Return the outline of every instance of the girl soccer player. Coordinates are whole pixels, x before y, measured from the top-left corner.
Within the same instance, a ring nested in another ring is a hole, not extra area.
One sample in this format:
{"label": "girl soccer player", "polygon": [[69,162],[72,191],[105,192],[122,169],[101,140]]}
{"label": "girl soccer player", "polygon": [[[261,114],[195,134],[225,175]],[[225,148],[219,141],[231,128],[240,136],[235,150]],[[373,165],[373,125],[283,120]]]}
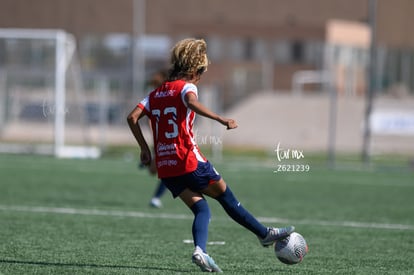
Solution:
{"label": "girl soccer player", "polygon": [[151,161],[151,151],[143,135],[138,121],[145,115],[149,117],[152,128],[155,151],[155,159],[158,176],[172,194],[174,198],[178,197],[190,208],[194,215],[192,230],[195,249],[192,255],[192,261],[204,271],[211,272],[221,272],[221,270],[211,257],[207,254],[206,247],[208,235],[208,227],[210,219],[210,210],[204,195],[208,196],[218,201],[230,217],[238,223],[256,235],[263,246],[270,246],[277,240],[290,235],[294,230],[293,226],[282,228],[268,228],[263,225],[240,204],[221,176],[199,150],[193,134],[193,124],[196,113],[217,121],[229,129],[234,129],[238,126],[235,120],[223,117],[213,112],[198,101],[198,91],[197,86],[209,63],[207,56],[207,45],[203,39],[185,39],[176,43],[171,52],[170,69],[167,81],[153,91],[138,104],[128,116],[127,120],[130,128],[140,147],[142,163],[149,165]]}

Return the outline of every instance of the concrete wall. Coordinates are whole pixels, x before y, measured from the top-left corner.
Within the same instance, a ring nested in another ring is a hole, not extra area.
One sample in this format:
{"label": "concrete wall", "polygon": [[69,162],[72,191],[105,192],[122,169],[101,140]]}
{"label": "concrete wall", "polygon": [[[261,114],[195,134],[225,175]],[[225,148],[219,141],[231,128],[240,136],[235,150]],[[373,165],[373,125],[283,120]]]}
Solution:
{"label": "concrete wall", "polygon": [[[279,142],[282,148],[289,149],[303,150],[307,152],[327,151],[328,145],[330,100],[326,95],[307,95],[298,97],[283,93],[276,94],[262,92],[248,98],[223,115],[236,120],[239,126],[236,130],[227,131],[219,123],[198,116],[194,127],[197,144],[210,146],[214,144],[221,146],[255,149],[275,150]],[[363,97],[339,97],[337,104],[337,129],[335,142],[337,151],[357,153],[361,151],[363,136],[363,126],[365,105]],[[123,125],[112,125],[102,129],[97,125],[85,127],[69,125],[66,129],[66,140],[68,144],[82,144],[87,136],[88,144],[101,145],[137,145],[125,121]],[[48,143],[53,141],[53,123],[18,122],[8,124],[0,136],[0,142]],[[414,135],[384,135],[374,134],[372,138],[372,153],[393,153],[414,154]],[[374,107],[374,111],[383,110],[388,110],[400,112],[414,112],[414,98],[377,98]],[[205,95],[206,89],[200,89],[200,96],[205,105],[220,113],[213,98]],[[150,131],[143,121],[144,133],[149,143],[153,143]]]}
{"label": "concrete wall", "polygon": [[[249,148],[253,147],[275,149],[278,143],[287,148],[303,149],[309,151],[326,151],[328,147],[330,100],[326,95],[311,95],[300,97],[284,94],[277,94],[263,93],[247,99],[230,111],[226,115],[237,120],[240,128],[223,133],[223,141],[225,146],[245,147]],[[337,116],[336,147],[338,151],[360,152],[363,139],[363,126],[365,106],[364,98],[358,97],[347,98],[339,97],[337,104]],[[374,134],[372,138],[372,153],[414,153],[414,136],[388,135],[382,135]],[[414,111],[414,98],[401,99],[379,98],[375,102],[374,110],[400,110]]]}

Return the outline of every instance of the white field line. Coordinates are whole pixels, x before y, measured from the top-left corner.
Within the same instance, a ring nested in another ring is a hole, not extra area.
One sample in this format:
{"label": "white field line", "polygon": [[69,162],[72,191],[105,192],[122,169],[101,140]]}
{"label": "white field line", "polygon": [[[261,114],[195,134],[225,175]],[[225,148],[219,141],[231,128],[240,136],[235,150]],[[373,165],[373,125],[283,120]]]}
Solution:
{"label": "white field line", "polygon": [[287,223],[298,224],[309,225],[324,226],[347,227],[362,228],[381,229],[404,230],[414,230],[414,225],[397,224],[381,223],[356,222],[354,221],[334,221],[312,220],[296,220],[282,219],[274,218],[261,217],[257,218],[262,222],[275,223]]}
{"label": "white field line", "polygon": [[[45,213],[60,214],[75,215],[98,216],[130,217],[133,218],[153,218],[162,219],[185,220],[189,220],[193,219],[193,215],[180,214],[150,213],[131,211],[110,210],[88,209],[67,208],[47,207],[40,206],[34,207],[29,206],[5,205],[0,205],[0,211],[30,212],[35,213]],[[320,226],[348,227],[357,228],[385,229],[392,230],[414,230],[414,225],[382,223],[373,223],[349,221],[334,221],[312,220],[309,219],[305,220],[295,220],[271,217],[258,217],[259,222],[271,223],[296,224]]]}
{"label": "white field line", "polygon": [[38,206],[40,207],[20,206],[8,206],[0,205],[0,210],[7,211],[29,212],[42,213],[66,214],[73,215],[101,216],[131,217],[136,218],[150,218],[173,219],[190,219],[193,217],[188,215],[172,214],[165,214],[161,213],[155,214],[141,212],[129,211],[108,210],[88,209],[64,208],[46,207]]}

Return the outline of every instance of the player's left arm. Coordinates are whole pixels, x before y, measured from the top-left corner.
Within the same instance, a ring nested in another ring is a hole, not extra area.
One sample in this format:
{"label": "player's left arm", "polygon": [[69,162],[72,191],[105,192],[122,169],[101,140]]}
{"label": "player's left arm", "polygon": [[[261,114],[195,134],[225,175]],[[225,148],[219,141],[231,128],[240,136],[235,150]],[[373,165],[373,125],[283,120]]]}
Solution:
{"label": "player's left arm", "polygon": [[230,119],[222,117],[209,109],[200,102],[198,101],[197,96],[193,93],[186,93],[184,99],[188,107],[192,110],[198,114],[203,116],[217,121],[227,127],[227,129],[234,129],[238,127],[237,123],[234,119]]}
{"label": "player's left arm", "polygon": [[144,137],[139,123],[139,119],[141,119],[145,114],[141,108],[137,106],[131,112],[128,116],[127,119],[128,124],[133,134],[141,149],[141,162],[145,165],[150,165],[151,163],[151,152],[149,147]]}

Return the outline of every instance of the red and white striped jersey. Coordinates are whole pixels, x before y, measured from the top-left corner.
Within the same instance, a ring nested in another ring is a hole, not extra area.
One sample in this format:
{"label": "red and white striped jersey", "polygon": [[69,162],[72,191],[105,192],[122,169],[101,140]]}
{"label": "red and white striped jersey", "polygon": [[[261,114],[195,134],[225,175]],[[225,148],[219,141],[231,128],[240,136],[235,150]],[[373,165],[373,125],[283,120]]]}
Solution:
{"label": "red and white striped jersey", "polygon": [[193,132],[193,125],[195,117],[195,112],[188,108],[184,100],[186,93],[193,93],[198,96],[197,88],[194,84],[186,82],[182,80],[177,80],[170,82],[166,82],[152,92],[137,105],[139,106],[150,119],[153,132],[153,136],[155,151],[155,160],[159,178],[164,178],[178,176],[192,172],[197,169],[198,161],[206,162],[206,158],[202,154],[197,146]]}

